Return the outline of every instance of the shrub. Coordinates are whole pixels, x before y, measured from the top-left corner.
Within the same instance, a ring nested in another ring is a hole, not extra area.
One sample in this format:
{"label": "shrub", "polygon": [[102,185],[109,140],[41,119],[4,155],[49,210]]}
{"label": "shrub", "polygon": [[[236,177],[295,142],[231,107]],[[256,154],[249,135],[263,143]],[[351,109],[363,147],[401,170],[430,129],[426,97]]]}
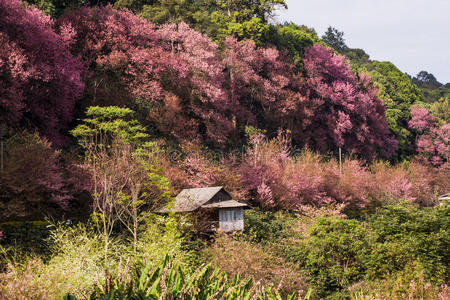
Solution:
{"label": "shrub", "polygon": [[[31,260],[26,266],[25,270],[21,271],[9,268],[8,268],[6,272],[0,273],[0,299],[9,299],[13,300],[26,299],[38,299],[36,300],[50,299],[50,293],[46,289],[46,288],[35,281],[36,275],[36,270],[42,267],[42,260]],[[50,278],[42,276],[41,279],[47,280]]]}
{"label": "shrub", "polygon": [[369,245],[367,238],[368,231],[357,220],[351,220],[331,218],[319,218],[316,224],[310,228],[310,237],[297,245],[298,248],[293,248],[290,259],[299,263],[304,269],[312,282],[314,283],[315,291],[319,297],[323,297],[334,291],[339,290],[358,280],[363,278],[365,269],[363,262],[363,256]]}
{"label": "shrub", "polygon": [[62,166],[60,151],[54,150],[50,142],[36,133],[23,132],[10,138],[6,141],[6,151],[4,159],[5,163],[3,172],[0,172],[0,183],[1,197],[7,201],[0,201],[0,218],[4,220],[20,217],[26,217],[30,219],[42,219],[43,213],[54,214],[68,209],[71,200],[83,190],[83,174],[75,172],[76,167],[67,162],[66,167]]}
{"label": "shrub", "polygon": [[450,206],[444,206],[419,209],[408,205],[395,205],[379,209],[375,214],[369,217],[368,224],[375,237],[370,253],[367,257],[366,264],[368,278],[382,277],[390,273],[401,271],[412,272],[424,272],[425,279],[432,282],[444,283],[450,273],[450,260],[448,254],[448,250],[450,246]]}
{"label": "shrub", "polygon": [[284,231],[285,231],[291,218],[288,214],[276,213],[269,211],[262,211],[255,209],[245,211],[245,230],[246,238],[253,242],[258,243],[275,242],[287,236]]}
{"label": "shrub", "polygon": [[20,248],[9,247],[4,249],[0,247],[0,255],[1,259],[0,268],[3,272],[0,276],[0,299],[60,299],[67,291],[78,297],[85,298],[91,294],[95,287],[109,285],[111,278],[127,278],[132,270],[131,266],[139,262],[153,266],[157,266],[164,259],[165,255],[171,255],[174,262],[180,262],[183,257],[181,247],[182,239],[176,228],[176,224],[173,218],[150,216],[146,220],[145,226],[140,227],[137,252],[134,252],[128,236],[115,234],[108,242],[108,264],[104,264],[104,241],[91,224],[81,224],[71,227],[60,224],[51,225],[49,232],[49,236],[45,244],[48,255],[42,259],[28,253],[22,253]]}
{"label": "shrub", "polygon": [[411,299],[434,300],[445,300],[450,298],[450,290],[447,285],[444,284],[439,286],[433,285],[424,280],[423,274],[420,274],[412,279],[410,275],[400,280],[396,280],[388,279],[380,281],[370,282],[367,281],[358,283],[349,287],[352,300],[368,299],[375,300],[396,300]]}
{"label": "shrub", "polygon": [[203,250],[203,256],[215,266],[228,274],[239,274],[247,279],[251,278],[265,286],[272,284],[285,295],[294,292],[302,294],[306,288],[301,271],[295,264],[288,262],[282,258],[275,255],[271,252],[269,248],[257,244],[253,244],[243,240],[238,240],[224,235],[218,236],[212,246]]}
{"label": "shrub", "polygon": [[[98,287],[93,294],[91,294],[90,299],[201,299],[248,299],[251,297],[257,299],[279,299],[279,292],[269,287],[265,289],[257,284],[253,285],[252,279],[242,280],[238,275],[229,278],[225,273],[220,273],[212,268],[211,264],[205,265],[193,271],[184,271],[180,265],[172,261],[168,255],[163,262],[152,270],[150,264],[138,266],[134,275],[125,278],[120,281],[116,280],[111,280],[115,284],[110,286]],[[293,294],[285,299],[295,299]]]}
{"label": "shrub", "polygon": [[45,257],[49,254],[48,239],[50,232],[47,222],[42,222],[36,221],[34,222],[10,222],[0,223],[0,245],[7,248],[14,247],[16,251],[31,254],[41,255]]}
{"label": "shrub", "polygon": [[[332,298],[349,297],[346,289],[349,285],[356,286],[358,281],[372,282],[387,280],[386,283],[392,286],[396,284],[407,287],[410,280],[428,282],[434,286],[445,283],[450,273],[449,267],[450,263],[447,253],[450,246],[449,222],[450,206],[444,206],[425,208],[418,208],[404,201],[404,203],[382,207],[369,216],[364,220],[353,220],[331,217],[312,218],[313,224],[303,217],[300,218],[298,224],[285,230],[287,237],[275,243],[278,250],[287,260],[297,263],[303,268],[308,279],[313,286],[315,295]],[[299,225],[309,229],[307,233]],[[408,289],[402,291],[408,295]]]}
{"label": "shrub", "polygon": [[[52,229],[48,243],[51,256],[47,257],[45,261],[32,255],[18,253],[13,248],[6,256],[6,271],[0,274],[0,286],[6,287],[0,293],[5,298],[0,299],[54,299],[61,298],[66,291],[71,291],[77,295],[85,295],[90,292],[98,281],[104,282],[104,269],[101,264],[102,257],[102,240],[87,227],[80,225],[72,228],[58,225]],[[119,253],[116,242],[111,248],[112,253]],[[15,258],[18,254],[20,259]]]}

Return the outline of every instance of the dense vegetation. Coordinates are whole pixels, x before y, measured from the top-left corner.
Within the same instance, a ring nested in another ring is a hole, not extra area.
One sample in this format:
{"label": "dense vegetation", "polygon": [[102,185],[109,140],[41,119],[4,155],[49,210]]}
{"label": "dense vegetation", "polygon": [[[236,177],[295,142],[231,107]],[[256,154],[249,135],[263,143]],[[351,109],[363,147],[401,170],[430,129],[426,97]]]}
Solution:
{"label": "dense vegetation", "polygon": [[[450,163],[449,84],[443,84],[425,70],[411,78],[389,62],[372,61],[362,49],[350,49],[345,43],[344,34],[331,26],[322,38],[311,28],[293,23],[275,24],[274,11],[288,7],[283,0],[242,1],[180,0],[38,0],[0,0],[0,130],[1,134],[0,205],[0,299],[292,299],[449,299],[450,206],[437,198],[450,191]],[[170,203],[181,188],[223,185],[235,199],[246,201],[254,208],[246,212],[246,228],[243,234],[199,234],[190,215],[160,215],[151,213]]]}

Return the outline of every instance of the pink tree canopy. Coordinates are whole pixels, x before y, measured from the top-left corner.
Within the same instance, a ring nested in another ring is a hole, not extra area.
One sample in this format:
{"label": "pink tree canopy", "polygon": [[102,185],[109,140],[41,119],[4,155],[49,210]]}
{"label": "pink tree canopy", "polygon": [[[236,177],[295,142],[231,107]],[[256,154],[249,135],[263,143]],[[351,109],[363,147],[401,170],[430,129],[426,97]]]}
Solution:
{"label": "pink tree canopy", "polygon": [[30,7],[24,7],[20,0],[0,0],[0,64],[0,122],[8,124],[10,126],[25,125],[37,128],[53,142],[59,145],[64,139],[64,131],[71,120],[75,102],[81,94],[84,87],[82,79],[83,66],[80,60],[71,54],[69,48],[74,32],[70,26],[62,26],[58,35],[52,28],[53,22],[38,9]]}
{"label": "pink tree canopy", "polygon": [[176,25],[166,25],[159,28],[126,10],[116,10],[109,6],[104,7],[82,8],[60,18],[59,24],[70,24],[77,33],[73,51],[80,53],[90,67],[89,92],[90,101],[97,105],[123,105],[132,106],[137,105],[140,109],[160,132],[173,136],[179,140],[192,141],[212,140],[221,143],[225,141],[227,133],[232,129],[231,123],[224,113],[227,99],[222,88],[222,67],[216,45],[207,38],[183,23]]}
{"label": "pink tree canopy", "polygon": [[430,162],[434,166],[447,166],[450,159],[450,124],[445,124],[438,129],[435,118],[429,114],[428,110],[415,105],[411,109],[411,119],[408,124],[410,128],[416,132],[418,136],[416,142],[416,148],[418,152]]}
{"label": "pink tree canopy", "polygon": [[349,64],[344,57],[334,54],[332,50],[318,44],[305,50],[304,60],[305,78],[302,90],[303,97],[299,103],[296,117],[298,122],[293,124],[293,137],[298,141],[303,141],[315,149],[322,151],[343,147],[347,153],[353,152],[367,158],[373,158],[378,152],[387,157],[393,154],[397,147],[396,139],[391,138],[385,114],[385,109],[381,100],[376,97],[377,91],[366,74],[353,74]]}
{"label": "pink tree canopy", "polygon": [[294,71],[294,66],[288,62],[284,60],[282,55],[278,50],[270,48],[259,48],[250,40],[239,42],[235,38],[226,38],[223,62],[226,67],[225,82],[225,89],[231,104],[230,110],[235,117],[239,125],[243,125],[252,124],[264,129],[268,129],[277,132],[279,117],[284,114],[285,103],[289,97],[290,85],[295,84]]}

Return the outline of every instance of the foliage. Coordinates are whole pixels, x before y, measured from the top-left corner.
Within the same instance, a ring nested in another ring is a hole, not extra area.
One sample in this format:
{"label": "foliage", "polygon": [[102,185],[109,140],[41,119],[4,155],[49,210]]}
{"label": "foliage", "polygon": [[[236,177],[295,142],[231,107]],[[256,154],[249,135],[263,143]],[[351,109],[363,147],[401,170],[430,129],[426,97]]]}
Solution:
{"label": "foliage", "polygon": [[138,108],[138,115],[146,117],[154,131],[159,132],[182,141],[209,141],[224,143],[225,137],[232,128],[231,120],[227,117],[224,110],[227,106],[227,101],[221,88],[222,66],[217,55],[217,46],[185,24],[163,26],[159,29],[152,24],[125,10],[118,10],[108,7],[82,8],[72,12],[59,19],[60,26],[72,26],[77,32],[76,41],[71,50],[81,55],[89,67],[90,75],[88,81],[85,103],[126,106]]}
{"label": "foliage", "polygon": [[[95,286],[98,280],[103,281],[103,272],[101,261],[103,257],[100,237],[83,225],[72,228],[57,224],[57,228],[53,227],[50,233],[50,238],[46,241],[51,255],[44,260],[33,255],[21,256],[20,261],[12,254],[7,253],[5,259],[7,263],[5,270],[0,275],[0,298],[11,299],[60,299],[69,290],[78,295],[84,295]],[[110,247],[112,253],[117,252],[117,242]]]}
{"label": "foliage", "polygon": [[149,213],[144,215],[144,219],[139,228],[138,233],[137,249],[132,251],[132,261],[135,262],[140,261],[146,263],[150,262],[153,264],[163,261],[165,256],[169,255],[173,257],[178,257],[184,261],[186,256],[188,256],[194,250],[189,248],[183,250],[183,245],[186,239],[186,237],[182,235],[179,229],[179,221],[174,215],[162,216]]}
{"label": "foliage", "polygon": [[[372,286],[384,280],[390,285],[408,285],[411,281],[420,279],[428,283],[429,287],[436,291],[436,286],[446,282],[449,272],[446,251],[449,245],[449,207],[445,206],[419,209],[403,202],[402,204],[385,206],[359,220],[330,217],[311,218],[312,224],[303,217],[299,217],[299,224],[293,223],[291,228],[286,228],[287,237],[274,243],[279,252],[288,260],[300,264],[306,273],[308,282],[313,286],[314,294],[326,298],[335,299],[341,297],[348,297],[347,286],[352,290],[359,286]],[[307,232],[300,227],[306,224]],[[395,289],[391,288],[387,291],[394,293]]]}
{"label": "foliage", "polygon": [[[251,296],[257,299],[280,299],[277,290],[269,288],[260,291],[254,288],[251,279],[244,281],[237,275],[230,279],[226,274],[212,269],[211,264],[200,267],[193,271],[184,271],[180,265],[175,262],[167,255],[163,262],[151,270],[151,265],[149,264],[138,266],[134,275],[130,276],[123,281],[116,281],[115,286],[98,287],[95,292],[91,294],[90,299],[132,299],[136,298],[145,299],[156,299],[160,298],[177,299],[208,299],[217,298],[238,299],[247,299]],[[295,295],[291,295],[286,299],[293,299]]]}
{"label": "foliage", "polygon": [[248,150],[240,167],[241,176],[244,184],[253,195],[256,201],[263,207],[275,207],[287,209],[296,209],[303,204],[310,204],[321,205],[326,198],[322,190],[323,183],[321,177],[314,174],[319,162],[309,158],[307,153],[305,156],[304,164],[297,164],[294,158],[290,158],[290,144],[285,136],[281,136],[271,141],[265,142],[260,134],[252,137],[251,146]]}
{"label": "foliage", "polygon": [[22,132],[7,139],[5,145],[6,151],[4,155],[4,168],[0,173],[0,184],[1,196],[4,200],[0,202],[0,215],[2,219],[24,217],[41,219],[45,214],[57,214],[68,209],[72,200],[85,189],[85,176],[80,172],[78,167],[67,161],[65,167],[61,162],[60,151],[52,149],[50,142],[36,133]]}
{"label": "foliage", "polygon": [[306,287],[301,271],[295,264],[287,262],[283,259],[273,254],[269,248],[256,244],[230,237],[224,236],[218,236],[212,246],[203,250],[203,255],[206,259],[210,259],[215,266],[228,274],[239,274],[245,279],[251,278],[256,282],[263,286],[274,284],[284,297],[285,296],[294,292],[300,295],[306,293]]}
{"label": "foliage", "polygon": [[332,201],[343,204],[349,208],[355,209],[390,203],[396,203],[401,199],[407,200],[418,205],[428,206],[436,204],[436,198],[439,193],[445,193],[449,186],[449,175],[444,169],[438,170],[413,160],[409,165],[399,165],[391,166],[387,163],[378,162],[365,166],[357,159],[345,158],[341,169],[340,165],[335,159],[325,160],[319,155],[308,150],[296,153],[291,148],[288,138],[283,136],[267,141],[260,135],[256,135],[251,139],[251,143],[239,166],[239,171],[242,184],[249,193],[253,200],[263,207],[300,210],[303,205],[325,206]]}
{"label": "foliage", "polygon": [[392,299],[396,300],[409,299],[414,299],[433,300],[437,299],[442,300],[447,299],[450,295],[449,287],[445,284],[440,286],[436,286],[424,280],[423,275],[419,274],[416,278],[412,279],[407,278],[403,281],[388,280],[383,280],[379,281],[358,283],[348,288],[352,293],[351,297],[352,300],[368,299],[377,300],[388,300]]}
{"label": "foliage", "polygon": [[0,50],[0,71],[2,75],[0,79],[0,123],[12,126],[19,126],[36,128],[58,146],[65,141],[67,128],[72,119],[75,102],[81,95],[84,85],[82,81],[83,65],[79,58],[73,56],[69,49],[74,37],[74,29],[69,26],[62,26],[58,34],[52,30],[53,22],[38,9],[23,6],[20,0],[1,0],[0,5],[0,42],[2,46]]}
{"label": "foliage", "polygon": [[325,218],[321,218],[310,228],[310,237],[298,246],[299,250],[303,248],[306,252],[296,251],[297,257],[290,258],[301,263],[314,283],[316,292],[321,298],[331,291],[338,290],[345,287],[351,283],[362,278],[365,270],[362,260],[362,256],[368,247],[367,236],[367,232],[361,224],[354,220]]}
{"label": "foliage", "polygon": [[428,71],[420,71],[413,79],[412,77],[412,82],[420,87],[437,88],[441,87],[442,85],[441,83],[437,81],[436,77],[432,74],[427,72]]}
{"label": "foliage", "polygon": [[292,220],[290,220],[290,216],[286,214],[277,213],[270,211],[264,211],[255,209],[245,211],[245,230],[246,238],[250,240],[251,242],[256,243],[264,244],[268,242],[276,242],[286,237],[285,229],[286,229]]}
{"label": "foliage", "polygon": [[416,132],[418,136],[416,143],[417,151],[433,164],[435,166],[445,166],[448,162],[450,158],[450,124],[446,123],[439,128],[436,125],[436,119],[432,116],[429,113],[425,108],[421,108],[417,106],[413,106],[411,109],[411,119],[408,124],[410,128]]}
{"label": "foliage", "polygon": [[97,143],[101,147],[108,146],[114,138],[118,138],[126,143],[136,145],[143,145],[145,141],[149,136],[146,132],[145,128],[140,124],[138,120],[133,119],[134,113],[130,108],[122,108],[115,106],[102,107],[94,106],[87,109],[85,113],[86,117],[82,121],[83,123],[78,125],[76,128],[71,131],[71,134],[78,139],[81,146],[85,148],[87,147],[89,143]]}
{"label": "foliage", "polygon": [[272,16],[275,10],[279,7],[287,8],[287,3],[283,0],[242,1],[224,0],[214,1],[215,3],[211,17],[211,21],[217,28],[217,36],[222,39],[227,36],[232,36],[241,39],[251,39],[258,44],[263,40],[269,29],[268,21]]}
{"label": "foliage", "polygon": [[50,233],[47,222],[39,221],[35,221],[33,222],[8,222],[0,223],[0,247],[9,248],[14,247],[15,251],[28,254],[30,253],[46,257],[49,253],[47,240]]}
{"label": "foliage", "polygon": [[430,112],[432,116],[436,118],[438,122],[438,126],[442,126],[442,125],[450,123],[450,97],[445,97],[447,98],[441,98],[437,101],[432,104],[430,108]]}
{"label": "foliage", "polygon": [[82,120],[86,123],[80,125],[72,131],[73,135],[79,138],[79,142],[85,150],[85,161],[83,167],[91,176],[90,191],[93,198],[93,204],[94,218],[97,222],[99,231],[103,235],[105,247],[105,265],[108,258],[108,241],[113,232],[116,222],[121,222],[133,236],[133,249],[136,253],[138,242],[138,232],[140,224],[143,220],[142,209],[152,210],[158,208],[170,201],[169,186],[169,180],[163,176],[157,159],[158,149],[155,145],[145,141],[148,136],[143,128],[137,120],[130,119],[133,113],[130,109],[123,109],[116,107],[90,107],[86,114],[92,118]]}
{"label": "foliage", "polygon": [[324,42],[333,48],[337,51],[341,53],[345,53],[349,49],[347,46],[343,37],[344,36],[344,32],[340,31],[337,29],[330,26],[329,26],[327,30],[322,37],[321,37]]}
{"label": "foliage", "polygon": [[335,55],[331,50],[318,45],[306,49],[304,60],[306,78],[303,90],[307,101],[304,110],[297,112],[296,118],[304,121],[292,129],[294,139],[322,151],[342,147],[349,153],[355,152],[368,158],[373,158],[378,150],[383,155],[387,157],[391,156],[397,148],[396,141],[390,137],[383,104],[376,96],[376,91],[367,75],[361,73],[357,76],[351,72],[349,64],[343,57]]}
{"label": "foliage", "polygon": [[228,36],[233,36],[239,39],[249,38],[261,45],[269,29],[269,22],[273,17],[274,11],[280,8],[288,8],[284,0],[244,1],[231,1],[225,0],[221,1],[203,0],[158,0],[154,1],[144,0],[119,0],[114,2],[114,8],[127,8],[138,14],[143,18],[151,21],[156,24],[178,24],[185,22],[200,32],[207,34],[212,38],[219,41],[223,41]]}
{"label": "foliage", "polygon": [[80,7],[90,1],[88,0],[26,0],[25,2],[35,6],[44,13],[54,18],[59,16],[67,9]]}
{"label": "foliage", "polygon": [[279,50],[287,50],[289,54],[293,60],[297,68],[297,70],[302,71],[303,69],[302,59],[306,48],[310,47],[317,43],[321,43],[315,31],[305,26],[299,26],[293,23],[276,26],[272,30],[268,39],[268,42],[275,45]]}
{"label": "foliage", "polygon": [[296,77],[292,65],[282,57],[282,53],[272,48],[258,48],[253,42],[248,40],[240,42],[234,38],[226,38],[223,63],[226,68],[225,79],[225,87],[230,105],[229,109],[235,119],[238,132],[242,137],[246,126],[251,125],[267,130],[274,135],[280,127],[284,125],[282,119],[299,98]]}
{"label": "foliage", "polygon": [[400,271],[410,272],[415,271],[423,271],[426,280],[443,283],[450,272],[447,250],[450,245],[450,224],[449,219],[450,209],[448,205],[439,207],[419,209],[409,206],[398,205],[381,208],[369,218],[368,225],[375,234],[375,241],[366,263],[368,269],[366,274],[370,278],[381,277]]}
{"label": "foliage", "polygon": [[411,79],[413,83],[417,85],[421,90],[425,102],[433,105],[440,99],[450,98],[450,85],[448,84],[444,85],[437,80],[434,75],[425,71],[420,71],[416,76]]}
{"label": "foliage", "polygon": [[170,218],[162,220],[150,216],[146,221],[146,226],[140,227],[139,236],[138,253],[134,252],[126,234],[116,234],[111,240],[108,248],[109,254],[109,265],[103,265],[104,253],[104,241],[101,235],[98,235],[94,224],[90,223],[86,224],[81,223],[75,226],[68,226],[64,224],[54,224],[47,227],[49,237],[45,242],[47,255],[42,258],[36,256],[28,251],[24,253],[13,245],[9,245],[5,248],[0,247],[0,258],[2,270],[0,274],[0,299],[61,299],[65,293],[69,292],[79,298],[87,298],[98,287],[104,287],[111,283],[111,278],[115,277],[119,280],[133,275],[135,263],[139,261],[156,267],[164,258],[167,253],[173,257],[173,262],[177,263],[182,255],[180,247],[182,239],[177,231],[174,219]]}
{"label": "foliage", "polygon": [[[200,32],[207,33],[211,33],[212,28],[209,12],[214,1],[204,0],[158,0],[156,1],[151,1],[152,3],[142,5],[141,9],[137,7],[133,10],[137,10],[142,18],[147,19],[156,24],[178,24],[183,22],[189,24]],[[122,0],[115,3],[114,7],[120,7],[121,3],[126,2],[130,2],[134,4],[137,2],[145,2],[143,1],[138,1]],[[132,9],[134,8],[127,5]]]}
{"label": "foliage", "polygon": [[396,66],[389,62],[383,62],[373,61],[368,65],[358,68],[358,72],[367,72],[371,77],[374,84],[378,89],[377,95],[383,102],[386,109],[386,115],[389,127],[398,142],[399,151],[398,152],[399,158],[403,159],[414,153],[414,137],[407,127],[407,122],[410,118],[410,109],[413,104],[422,101],[420,89],[412,83],[408,76],[399,70]]}
{"label": "foliage", "polygon": [[237,164],[237,158],[232,156],[228,157],[219,151],[213,151],[191,144],[184,144],[180,150],[167,150],[161,158],[163,173],[171,181],[171,190],[172,194],[177,194],[183,189],[187,187],[223,186],[233,197],[233,199],[242,200],[246,200],[247,191],[242,185],[240,175],[233,169]]}
{"label": "foliage", "polygon": [[[177,25],[164,25],[158,31],[165,46],[165,50],[177,54],[188,73],[186,82],[180,82],[180,78],[175,79],[177,83],[171,90],[176,95],[165,98],[166,107],[151,113],[155,121],[161,123],[161,115],[166,118],[162,129],[173,134],[179,138],[184,137],[184,141],[191,142],[195,139],[218,144],[225,144],[227,137],[233,129],[233,124],[229,115],[230,101],[227,97],[222,85],[224,80],[223,67],[217,45],[213,43],[206,37],[192,29],[185,22]],[[189,136],[193,138],[187,140]]]}

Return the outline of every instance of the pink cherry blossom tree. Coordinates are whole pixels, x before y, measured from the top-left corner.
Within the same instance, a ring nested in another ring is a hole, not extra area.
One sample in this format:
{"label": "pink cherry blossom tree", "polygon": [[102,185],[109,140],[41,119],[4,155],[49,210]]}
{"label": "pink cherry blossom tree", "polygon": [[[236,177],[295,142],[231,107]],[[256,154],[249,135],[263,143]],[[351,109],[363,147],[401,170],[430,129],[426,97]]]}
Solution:
{"label": "pink cherry blossom tree", "polygon": [[166,25],[159,28],[126,10],[116,10],[109,6],[104,7],[82,8],[60,18],[59,22],[61,26],[71,25],[77,32],[73,51],[80,54],[89,66],[88,97],[87,101],[99,105],[125,105],[139,108],[141,115],[145,115],[155,129],[166,135],[174,137],[179,141],[213,141],[219,143],[225,142],[227,133],[232,129],[231,122],[225,113],[227,99],[222,88],[223,77],[222,72],[223,68],[218,55],[217,46],[204,36],[182,23],[178,25]]}
{"label": "pink cherry blossom tree", "polygon": [[394,153],[397,147],[396,141],[391,137],[385,115],[385,109],[381,100],[376,97],[377,91],[366,74],[353,74],[349,63],[344,57],[334,54],[332,50],[317,44],[305,50],[304,61],[305,77],[302,89],[302,97],[298,103],[295,115],[297,122],[292,123],[293,138],[297,143],[308,144],[313,148],[322,151],[327,151],[342,147],[349,153],[354,152],[366,158],[374,158],[378,152],[387,157]]}
{"label": "pink cherry blossom tree", "polygon": [[69,26],[62,26],[58,35],[52,28],[53,21],[36,8],[26,7],[18,0],[0,0],[0,74],[0,122],[13,126],[26,125],[37,129],[55,144],[61,144],[64,140],[64,131],[72,118],[75,101],[81,96],[84,86],[82,79],[83,66],[80,60],[72,55],[69,49],[74,33],[73,29]]}
{"label": "pink cherry blossom tree", "polygon": [[446,166],[448,167],[448,163],[450,159],[450,124],[445,124],[440,127],[437,127],[437,123],[434,117],[430,115],[427,109],[414,105],[411,109],[411,119],[408,123],[409,127],[416,132],[417,136],[416,144],[416,148],[419,154],[426,159],[433,165],[437,167]]}
{"label": "pink cherry blossom tree", "polygon": [[290,86],[296,84],[294,66],[284,59],[282,53],[273,48],[259,48],[250,40],[239,41],[232,37],[225,39],[225,49],[223,55],[223,63],[226,67],[225,72],[225,89],[230,102],[230,111],[235,119],[238,130],[242,131],[243,127],[250,124],[276,133],[280,118],[279,117],[285,114],[286,106],[285,104],[291,92]]}

